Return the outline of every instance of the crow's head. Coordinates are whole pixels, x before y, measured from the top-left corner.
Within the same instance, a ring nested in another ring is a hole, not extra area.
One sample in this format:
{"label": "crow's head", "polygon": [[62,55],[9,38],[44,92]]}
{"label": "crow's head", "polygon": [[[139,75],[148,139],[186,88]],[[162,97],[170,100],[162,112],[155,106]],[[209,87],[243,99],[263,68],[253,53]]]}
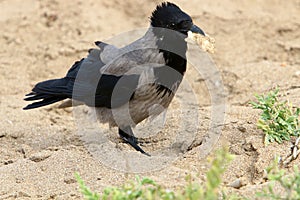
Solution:
{"label": "crow's head", "polygon": [[164,2],[156,7],[156,8],[152,13],[151,18],[150,16],[151,24],[154,27],[165,28],[177,31],[182,33],[183,34],[187,35],[188,31],[191,31],[195,33],[199,33],[203,35],[205,35],[205,34],[200,28],[193,24],[191,17],[180,9],[178,6],[172,3],[168,2]]}

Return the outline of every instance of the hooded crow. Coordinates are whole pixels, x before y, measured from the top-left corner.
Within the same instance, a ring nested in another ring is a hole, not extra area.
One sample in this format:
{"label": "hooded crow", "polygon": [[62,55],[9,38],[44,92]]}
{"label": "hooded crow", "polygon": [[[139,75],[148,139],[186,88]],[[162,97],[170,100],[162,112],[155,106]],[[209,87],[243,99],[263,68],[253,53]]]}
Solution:
{"label": "hooded crow", "polygon": [[118,48],[112,45],[101,42],[95,42],[97,48],[90,50],[88,56],[74,63],[64,78],[48,80],[39,83],[34,86],[31,93],[27,94],[24,100],[29,101],[36,101],[23,108],[26,110],[44,106],[67,99],[71,99],[96,109],[98,120],[102,123],[109,123],[109,125],[118,127],[120,137],[138,151],[149,156],[138,144],[138,140],[134,135],[132,129],[135,125],[152,115],[157,115],[163,111],[161,108],[167,108],[172,100],[186,70],[186,60],[185,56],[187,49],[187,44],[185,40],[189,31],[199,34],[205,35],[203,31],[193,23],[191,17],[180,9],[177,5],[169,2],[164,2],[157,6],[150,18],[151,25],[143,37],[122,48]]}

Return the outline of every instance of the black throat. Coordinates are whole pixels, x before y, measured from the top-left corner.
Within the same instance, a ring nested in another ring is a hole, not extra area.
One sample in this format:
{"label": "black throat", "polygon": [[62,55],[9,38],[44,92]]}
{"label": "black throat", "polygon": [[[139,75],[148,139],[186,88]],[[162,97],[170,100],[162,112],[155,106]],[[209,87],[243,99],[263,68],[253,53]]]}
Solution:
{"label": "black throat", "polygon": [[179,72],[180,74],[184,75],[184,74],[186,70],[186,58],[187,44],[185,40],[186,36],[176,31],[172,31],[167,29],[162,29],[158,28],[160,29],[154,29],[154,33],[157,39],[156,43],[158,48],[161,53],[162,51],[167,66],[172,68]]}
{"label": "black throat", "polygon": [[159,93],[162,92],[165,94],[175,93],[178,87],[182,80],[184,74],[186,70],[186,65],[187,63],[186,58],[187,44],[185,40],[186,36],[175,31],[171,31],[166,29],[154,29],[154,33],[157,39],[156,43],[160,53],[162,51],[166,65],[163,67],[154,68],[154,74],[156,78],[157,88]]}

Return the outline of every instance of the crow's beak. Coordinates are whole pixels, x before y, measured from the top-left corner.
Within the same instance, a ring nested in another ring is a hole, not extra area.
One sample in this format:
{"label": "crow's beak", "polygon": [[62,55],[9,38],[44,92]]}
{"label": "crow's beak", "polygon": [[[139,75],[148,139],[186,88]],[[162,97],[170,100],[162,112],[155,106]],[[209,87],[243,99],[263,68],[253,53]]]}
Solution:
{"label": "crow's beak", "polygon": [[202,35],[205,36],[205,35],[204,31],[197,26],[196,25],[192,25],[191,29],[189,30],[193,33],[197,33]]}

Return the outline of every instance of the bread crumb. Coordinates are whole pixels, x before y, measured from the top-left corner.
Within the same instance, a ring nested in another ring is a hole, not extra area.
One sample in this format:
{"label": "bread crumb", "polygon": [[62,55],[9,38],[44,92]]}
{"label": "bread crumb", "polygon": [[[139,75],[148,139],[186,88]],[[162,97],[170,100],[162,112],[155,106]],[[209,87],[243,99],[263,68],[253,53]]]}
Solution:
{"label": "bread crumb", "polygon": [[188,32],[188,37],[192,39],[195,42],[205,51],[213,54],[215,51],[215,39],[206,34],[204,37],[202,34],[200,34],[189,32]]}

